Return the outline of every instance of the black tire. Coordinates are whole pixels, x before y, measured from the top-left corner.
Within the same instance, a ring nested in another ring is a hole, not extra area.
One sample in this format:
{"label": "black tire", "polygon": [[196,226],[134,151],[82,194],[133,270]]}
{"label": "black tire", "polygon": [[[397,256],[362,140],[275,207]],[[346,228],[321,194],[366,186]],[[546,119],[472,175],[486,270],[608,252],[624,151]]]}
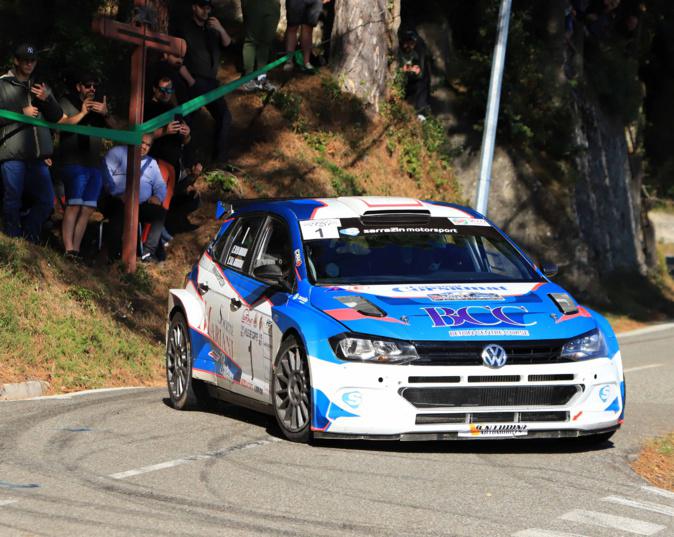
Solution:
{"label": "black tire", "polygon": [[192,360],[191,343],[188,326],[184,315],[180,310],[171,317],[167,339],[166,354],[166,367],[167,385],[171,403],[174,408],[181,410],[195,409],[205,405],[208,401],[207,389],[204,383],[192,378]]}
{"label": "black tire", "polygon": [[276,420],[285,437],[290,441],[305,443],[311,439],[311,428],[312,408],[310,375],[306,353],[301,345],[294,336],[289,336],[282,344],[277,356],[272,373],[272,401]]}

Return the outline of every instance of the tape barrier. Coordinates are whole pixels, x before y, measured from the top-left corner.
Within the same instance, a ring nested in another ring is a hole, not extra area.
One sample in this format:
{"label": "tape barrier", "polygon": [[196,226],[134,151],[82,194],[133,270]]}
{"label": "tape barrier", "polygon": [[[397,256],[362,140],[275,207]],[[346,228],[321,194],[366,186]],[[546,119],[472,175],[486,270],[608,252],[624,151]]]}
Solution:
{"label": "tape barrier", "polygon": [[[41,119],[32,118],[16,112],[0,109],[0,117],[14,122],[61,131],[95,137],[104,138],[127,145],[140,145],[143,134],[153,132],[173,121],[176,115],[187,115],[212,102],[234,91],[247,82],[276,68],[288,60],[291,54],[287,54],[249,74],[197,97],[162,114],[142,124],[135,126],[133,130],[113,129],[88,126],[59,124],[45,121]],[[298,50],[294,55],[299,56],[300,52]]]}

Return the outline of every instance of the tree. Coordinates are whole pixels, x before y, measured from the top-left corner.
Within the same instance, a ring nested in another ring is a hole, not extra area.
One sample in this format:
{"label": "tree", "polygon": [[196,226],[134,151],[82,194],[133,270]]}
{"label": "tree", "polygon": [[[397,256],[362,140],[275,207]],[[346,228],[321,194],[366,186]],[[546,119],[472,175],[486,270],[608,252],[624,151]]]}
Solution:
{"label": "tree", "polygon": [[391,74],[389,59],[392,51],[397,48],[397,31],[399,24],[400,0],[371,0],[367,2],[360,0],[340,0],[335,2],[335,20],[332,34],[331,63],[343,89],[360,97],[377,109],[381,100],[384,96]]}

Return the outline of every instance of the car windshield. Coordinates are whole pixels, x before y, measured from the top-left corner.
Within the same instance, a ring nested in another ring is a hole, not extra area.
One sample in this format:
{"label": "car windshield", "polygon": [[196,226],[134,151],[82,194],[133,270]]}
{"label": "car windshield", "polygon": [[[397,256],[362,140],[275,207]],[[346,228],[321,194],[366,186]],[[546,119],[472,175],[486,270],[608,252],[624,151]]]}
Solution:
{"label": "car windshield", "polygon": [[378,224],[365,224],[359,219],[312,220],[300,222],[304,243],[308,272],[313,283],[321,285],[349,284],[447,283],[530,282],[543,281],[525,259],[506,241],[504,237],[484,220],[478,219],[429,218],[422,223]]}

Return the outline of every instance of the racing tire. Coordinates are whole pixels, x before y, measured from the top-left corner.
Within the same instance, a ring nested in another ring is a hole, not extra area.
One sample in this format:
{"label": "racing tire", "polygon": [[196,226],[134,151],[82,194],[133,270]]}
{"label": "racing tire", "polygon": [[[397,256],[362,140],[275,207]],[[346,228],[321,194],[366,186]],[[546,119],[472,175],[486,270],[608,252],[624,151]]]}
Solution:
{"label": "racing tire", "polygon": [[287,439],[294,442],[305,443],[311,439],[311,422],[312,414],[310,374],[306,354],[302,346],[294,336],[290,336],[281,344],[274,366],[272,374],[272,399],[274,415],[281,430]]}
{"label": "racing tire", "polygon": [[178,310],[171,318],[166,345],[166,369],[167,385],[172,408],[180,410],[189,410],[198,408],[205,405],[209,401],[206,385],[192,377],[192,352],[189,330],[184,314]]}

